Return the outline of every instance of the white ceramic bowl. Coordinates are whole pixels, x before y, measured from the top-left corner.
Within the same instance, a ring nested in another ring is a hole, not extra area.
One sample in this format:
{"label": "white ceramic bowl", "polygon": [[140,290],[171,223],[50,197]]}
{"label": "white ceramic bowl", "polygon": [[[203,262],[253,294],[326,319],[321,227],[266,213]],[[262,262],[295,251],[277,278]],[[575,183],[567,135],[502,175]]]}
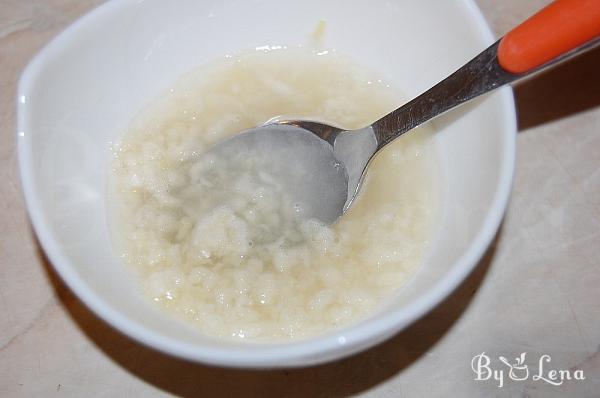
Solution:
{"label": "white ceramic bowl", "polygon": [[388,78],[394,87],[411,97],[423,91],[493,42],[493,36],[476,6],[470,1],[373,0],[369,1],[319,0],[288,1],[268,0],[180,0],[175,2],[159,0],[112,0],[76,22],[39,53],[23,73],[18,90],[18,148],[23,187],[32,223],[50,260],[65,282],[92,310],[117,329],[158,350],[195,361],[238,367],[291,367],[329,361],[370,347],[403,329],[444,299],[471,271],[496,233],[508,200],[514,166],[516,121],[510,88],[504,88],[437,121],[439,132],[435,138],[444,174],[443,218],[422,269],[385,309],[360,324],[308,340],[285,344],[255,345],[226,342],[200,336],[188,328],[169,321],[139,295],[127,271],[112,251],[106,222],[105,186],[111,142],[115,141],[137,112],[185,72],[223,55],[262,46],[303,44],[320,19],[328,22],[324,43]]}

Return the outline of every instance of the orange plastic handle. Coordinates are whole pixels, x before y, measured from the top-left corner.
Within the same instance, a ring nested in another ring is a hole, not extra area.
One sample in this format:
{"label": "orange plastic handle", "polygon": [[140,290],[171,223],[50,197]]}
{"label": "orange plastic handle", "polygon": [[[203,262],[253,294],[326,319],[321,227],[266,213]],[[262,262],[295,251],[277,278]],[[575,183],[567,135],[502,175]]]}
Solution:
{"label": "orange plastic handle", "polygon": [[529,71],[581,45],[590,40],[600,36],[600,0],[557,0],[512,30],[501,40],[498,50],[499,63],[502,68],[512,73],[521,73]]}

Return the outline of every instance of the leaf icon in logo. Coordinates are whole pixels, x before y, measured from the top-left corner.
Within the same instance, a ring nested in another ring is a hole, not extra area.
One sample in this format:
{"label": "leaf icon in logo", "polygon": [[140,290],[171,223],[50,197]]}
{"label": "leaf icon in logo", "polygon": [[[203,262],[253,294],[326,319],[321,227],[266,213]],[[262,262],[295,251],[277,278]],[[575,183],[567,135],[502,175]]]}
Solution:
{"label": "leaf icon in logo", "polygon": [[528,366],[524,364],[526,354],[524,351],[520,356],[515,358],[515,365],[510,364],[508,360],[504,356],[499,356],[499,360],[509,367],[509,377],[513,380],[517,381],[526,380],[529,375]]}

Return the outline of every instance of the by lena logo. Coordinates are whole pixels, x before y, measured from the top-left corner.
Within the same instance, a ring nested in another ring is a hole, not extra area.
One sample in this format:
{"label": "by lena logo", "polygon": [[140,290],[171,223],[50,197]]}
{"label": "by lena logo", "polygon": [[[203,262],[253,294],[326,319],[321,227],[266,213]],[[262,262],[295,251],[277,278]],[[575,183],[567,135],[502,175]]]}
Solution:
{"label": "by lena logo", "polygon": [[[491,365],[491,358],[483,352],[474,356],[471,362],[471,367],[476,376],[474,380],[479,381],[494,380],[498,382],[498,387],[503,387],[506,377],[514,381],[521,381],[528,380],[530,376],[528,365],[525,364],[526,354],[524,351],[512,364],[508,359],[503,356],[499,356],[498,360],[504,364],[501,369],[493,369]],[[558,387],[568,380],[586,380],[583,371],[579,369],[571,370],[564,370],[552,369],[550,365],[551,359],[550,355],[544,354],[538,358],[538,368],[536,373],[532,375],[531,380],[536,381],[541,381]]]}

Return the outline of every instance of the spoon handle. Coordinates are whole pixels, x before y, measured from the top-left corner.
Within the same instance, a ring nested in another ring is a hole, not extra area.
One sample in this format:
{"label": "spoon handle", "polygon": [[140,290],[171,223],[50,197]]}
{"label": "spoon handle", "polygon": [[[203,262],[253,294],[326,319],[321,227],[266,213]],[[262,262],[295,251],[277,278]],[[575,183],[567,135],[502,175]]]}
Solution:
{"label": "spoon handle", "polygon": [[492,45],[444,80],[406,104],[375,122],[372,126],[377,140],[377,149],[381,148],[404,133],[445,112],[478,96],[547,68],[591,48],[600,42],[600,0],[557,0],[515,28],[503,38]]}
{"label": "spoon handle", "polygon": [[600,35],[600,2],[596,0],[561,0],[553,3],[511,31],[502,39],[498,51],[499,66],[512,73],[524,73],[542,65],[561,55],[578,47],[590,40]]}

